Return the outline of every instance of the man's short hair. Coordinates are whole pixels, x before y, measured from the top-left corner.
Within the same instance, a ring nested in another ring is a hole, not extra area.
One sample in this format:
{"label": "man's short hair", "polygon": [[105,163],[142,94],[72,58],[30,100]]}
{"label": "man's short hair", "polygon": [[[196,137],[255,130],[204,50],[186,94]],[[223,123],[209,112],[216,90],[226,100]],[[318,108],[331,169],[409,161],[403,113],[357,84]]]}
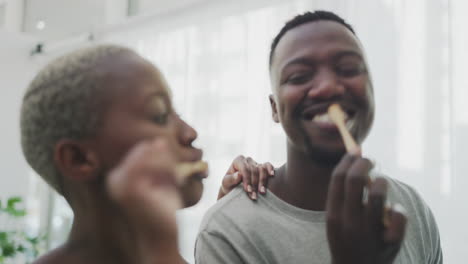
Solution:
{"label": "man's short hair", "polygon": [[355,32],[352,26],[345,21],[344,19],[333,13],[328,11],[323,11],[319,10],[314,12],[307,12],[303,14],[296,16],[285,24],[280,31],[273,40],[270,50],[269,59],[269,66],[271,67],[273,59],[274,54],[276,47],[281,39],[288,31],[301,25],[306,23],[320,21],[333,21],[343,25],[351,31],[355,36]]}
{"label": "man's short hair", "polygon": [[113,45],[100,45],[82,49],[65,55],[54,60],[41,70],[29,85],[22,102],[20,123],[21,129],[21,143],[23,152],[27,162],[43,179],[57,191],[63,195],[62,177],[55,165],[53,154],[55,145],[60,139],[73,139],[78,140],[92,136],[101,119],[103,110],[101,89],[104,85],[103,71],[99,71],[100,63],[107,58],[132,51],[127,48]]}

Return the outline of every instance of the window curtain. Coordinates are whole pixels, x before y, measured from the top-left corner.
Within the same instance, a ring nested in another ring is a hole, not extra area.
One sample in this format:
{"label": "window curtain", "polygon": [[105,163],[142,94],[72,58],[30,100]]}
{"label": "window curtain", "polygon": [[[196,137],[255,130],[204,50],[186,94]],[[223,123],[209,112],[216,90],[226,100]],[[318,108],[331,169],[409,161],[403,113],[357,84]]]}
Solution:
{"label": "window curtain", "polygon": [[[468,256],[466,252],[468,231],[460,228],[468,221],[468,213],[464,201],[468,200],[467,160],[464,154],[468,146],[468,109],[465,104],[468,99],[468,49],[468,33],[464,27],[468,21],[464,13],[468,6],[468,2],[460,0],[349,0],[227,1],[207,1],[177,12],[152,16],[108,30],[103,30],[96,37],[96,42],[121,44],[133,48],[160,68],[171,86],[176,109],[200,133],[196,145],[203,148],[205,158],[210,164],[210,177],[205,182],[205,190],[202,200],[197,206],[180,211],[179,218],[181,252],[186,259],[193,262],[193,250],[198,227],[205,212],[215,201],[222,177],[233,159],[240,154],[251,156],[258,162],[270,161],[277,167],[285,162],[286,138],[281,126],[272,122],[268,96],[271,92],[267,64],[270,43],[283,24],[296,14],[309,10],[321,9],[334,11],[354,26],[366,52],[373,79],[376,103],[376,118],[373,129],[363,148],[365,155],[376,161],[379,170],[416,188],[433,210],[439,225],[446,263],[458,263]],[[58,205],[55,210],[61,211],[65,205]]]}

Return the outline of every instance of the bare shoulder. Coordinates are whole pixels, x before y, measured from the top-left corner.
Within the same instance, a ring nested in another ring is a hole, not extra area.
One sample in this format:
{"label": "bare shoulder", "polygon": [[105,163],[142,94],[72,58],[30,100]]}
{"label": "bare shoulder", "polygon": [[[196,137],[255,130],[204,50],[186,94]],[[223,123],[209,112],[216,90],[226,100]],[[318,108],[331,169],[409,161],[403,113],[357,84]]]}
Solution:
{"label": "bare shoulder", "polygon": [[33,262],[33,264],[61,264],[65,263],[74,264],[78,264],[80,263],[77,258],[74,257],[69,254],[66,254],[65,249],[63,246],[61,246],[45,254]]}

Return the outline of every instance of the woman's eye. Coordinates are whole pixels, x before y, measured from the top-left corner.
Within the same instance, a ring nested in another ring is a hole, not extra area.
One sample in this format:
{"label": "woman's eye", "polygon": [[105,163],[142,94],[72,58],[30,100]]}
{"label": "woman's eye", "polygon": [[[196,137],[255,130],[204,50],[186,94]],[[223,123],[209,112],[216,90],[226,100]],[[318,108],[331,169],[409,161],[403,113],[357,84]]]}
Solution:
{"label": "woman's eye", "polygon": [[155,123],[161,125],[165,125],[167,123],[169,114],[167,113],[163,113],[165,114],[159,114],[155,116],[152,118]]}
{"label": "woman's eye", "polygon": [[161,125],[165,125],[171,112],[170,107],[167,102],[163,98],[159,97],[156,97],[152,102],[151,108],[153,113],[152,120],[157,124]]}

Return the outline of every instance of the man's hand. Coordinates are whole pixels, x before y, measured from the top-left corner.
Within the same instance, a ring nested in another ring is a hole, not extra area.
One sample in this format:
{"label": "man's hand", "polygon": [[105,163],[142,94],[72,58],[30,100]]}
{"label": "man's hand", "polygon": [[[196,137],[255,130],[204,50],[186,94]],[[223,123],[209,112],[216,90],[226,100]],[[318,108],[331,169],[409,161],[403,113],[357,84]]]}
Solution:
{"label": "man's hand", "polygon": [[[357,155],[346,154],[333,172],[329,188],[327,203],[327,233],[333,264],[392,264],[398,253],[405,234],[406,218],[400,205],[385,210],[385,204],[387,192],[387,181],[379,177],[369,184],[369,172],[372,167],[372,162]],[[368,196],[367,203],[363,204],[363,191],[368,184]],[[384,213],[387,221],[386,226],[383,225]]]}
{"label": "man's hand", "polygon": [[261,164],[256,163],[253,159],[249,157],[246,158],[241,155],[234,159],[226,174],[223,179],[218,196],[218,200],[220,199],[242,182],[244,190],[252,200],[256,200],[258,195],[257,192],[264,194],[266,193],[268,178],[274,176],[274,166],[268,162]]}
{"label": "man's hand", "polygon": [[140,258],[140,263],[183,263],[177,248],[177,229],[175,213],[182,205],[181,197],[176,187],[175,174],[175,168],[177,161],[168,142],[162,139],[158,139],[154,141],[140,143],[130,151],[120,164],[109,174],[106,180],[106,186],[111,199],[118,204],[127,218],[131,229],[135,231],[136,240],[138,251],[135,255],[136,259]]}

